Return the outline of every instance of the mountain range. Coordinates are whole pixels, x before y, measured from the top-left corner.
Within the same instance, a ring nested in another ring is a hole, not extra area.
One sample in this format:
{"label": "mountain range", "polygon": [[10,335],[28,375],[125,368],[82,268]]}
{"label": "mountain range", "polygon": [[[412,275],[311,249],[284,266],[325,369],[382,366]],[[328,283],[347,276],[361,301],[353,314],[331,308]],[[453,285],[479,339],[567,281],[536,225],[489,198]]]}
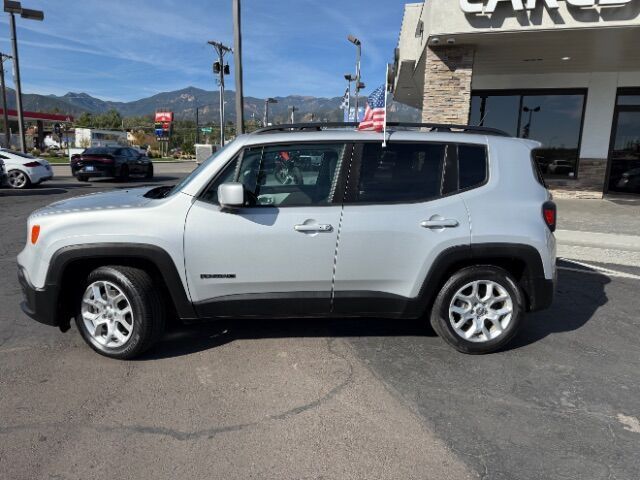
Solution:
{"label": "mountain range", "polygon": [[[130,102],[105,101],[85,93],[69,92],[63,96],[32,94],[23,94],[24,109],[28,111],[69,114],[77,116],[85,112],[99,114],[114,109],[124,117],[143,116],[152,115],[155,111],[164,110],[173,111],[176,119],[183,120],[195,120],[196,107],[199,107],[199,118],[201,123],[216,122],[219,115],[219,91],[209,91],[193,87],[188,87],[177,91],[165,92]],[[275,97],[277,103],[269,105],[270,120],[277,123],[289,121],[291,106],[296,108],[295,121],[325,120],[330,121],[342,121],[343,113],[339,108],[343,97],[324,98],[320,97],[291,95],[284,97]],[[389,107],[389,119],[395,121],[419,121],[420,114],[418,110],[396,102],[391,101]],[[263,120],[265,99],[253,97],[245,97],[245,119]],[[227,89],[224,94],[226,119],[235,121],[235,92]],[[7,89],[9,108],[15,108],[15,94],[11,89]],[[360,102],[364,105],[365,99],[361,97]]]}

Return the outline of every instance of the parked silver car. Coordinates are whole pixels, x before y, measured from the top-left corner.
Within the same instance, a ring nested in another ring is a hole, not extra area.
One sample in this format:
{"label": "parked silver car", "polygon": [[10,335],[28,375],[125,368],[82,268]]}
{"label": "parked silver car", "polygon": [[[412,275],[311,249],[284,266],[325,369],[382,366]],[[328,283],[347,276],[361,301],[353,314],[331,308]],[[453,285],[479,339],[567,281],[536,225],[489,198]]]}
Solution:
{"label": "parked silver car", "polygon": [[[270,127],[236,139],[174,187],[142,188],[96,194],[57,202],[32,214],[28,220],[29,241],[18,257],[19,277],[25,296],[24,311],[38,321],[67,330],[73,319],[86,342],[102,355],[129,359],[146,350],[163,334],[166,312],[175,311],[184,322],[231,317],[384,317],[398,319],[423,318],[451,346],[465,353],[488,353],[507,345],[522,324],[525,312],[547,308],[552,300],[556,275],[554,234],[556,209],[532,159],[532,150],[540,145],[485,128],[428,126],[432,131],[410,131],[391,125],[385,148],[379,134],[303,125]],[[298,151],[323,159],[318,166],[295,156]],[[283,182],[278,170],[296,168],[294,180]]]}

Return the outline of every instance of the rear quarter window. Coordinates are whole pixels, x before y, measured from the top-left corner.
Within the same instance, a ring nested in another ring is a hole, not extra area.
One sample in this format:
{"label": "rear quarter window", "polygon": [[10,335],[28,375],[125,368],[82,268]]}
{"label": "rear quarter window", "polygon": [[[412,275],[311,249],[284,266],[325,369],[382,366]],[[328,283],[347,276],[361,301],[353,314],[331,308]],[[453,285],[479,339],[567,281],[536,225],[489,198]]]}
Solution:
{"label": "rear quarter window", "polygon": [[481,145],[458,145],[458,161],[459,189],[464,190],[480,186],[486,182],[488,170],[487,163],[487,150],[485,146]]}

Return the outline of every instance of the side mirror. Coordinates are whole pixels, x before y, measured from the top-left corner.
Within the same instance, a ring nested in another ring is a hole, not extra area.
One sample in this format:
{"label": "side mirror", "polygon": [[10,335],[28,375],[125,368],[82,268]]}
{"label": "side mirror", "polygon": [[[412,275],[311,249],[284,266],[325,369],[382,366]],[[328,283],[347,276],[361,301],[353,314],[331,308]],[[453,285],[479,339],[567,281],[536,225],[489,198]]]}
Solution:
{"label": "side mirror", "polygon": [[218,201],[222,208],[240,208],[244,206],[245,201],[244,188],[243,184],[235,182],[221,184],[218,188]]}

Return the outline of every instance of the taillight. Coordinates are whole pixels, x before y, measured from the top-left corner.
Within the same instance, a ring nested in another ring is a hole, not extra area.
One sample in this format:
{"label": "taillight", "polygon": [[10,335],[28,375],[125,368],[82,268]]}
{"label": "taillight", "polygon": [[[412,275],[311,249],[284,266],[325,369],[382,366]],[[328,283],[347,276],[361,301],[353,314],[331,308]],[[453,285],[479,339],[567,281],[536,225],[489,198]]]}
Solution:
{"label": "taillight", "polygon": [[543,205],[542,211],[544,220],[551,232],[553,232],[556,230],[557,218],[557,208],[555,203],[551,201],[546,201]]}
{"label": "taillight", "polygon": [[32,168],[35,167],[41,166],[41,164],[39,162],[35,161],[24,164],[24,166]]}
{"label": "taillight", "polygon": [[94,161],[97,163],[108,164],[112,164],[114,163],[114,159],[112,158],[105,157],[103,158],[91,158],[90,161]]}
{"label": "taillight", "polygon": [[40,226],[38,225],[33,225],[31,231],[31,243],[35,245],[39,237],[40,231]]}

